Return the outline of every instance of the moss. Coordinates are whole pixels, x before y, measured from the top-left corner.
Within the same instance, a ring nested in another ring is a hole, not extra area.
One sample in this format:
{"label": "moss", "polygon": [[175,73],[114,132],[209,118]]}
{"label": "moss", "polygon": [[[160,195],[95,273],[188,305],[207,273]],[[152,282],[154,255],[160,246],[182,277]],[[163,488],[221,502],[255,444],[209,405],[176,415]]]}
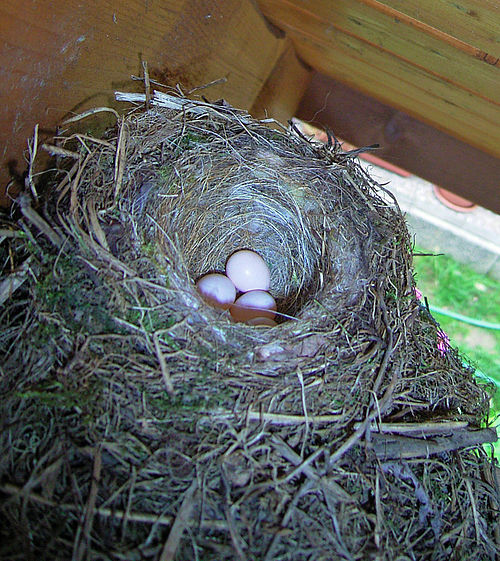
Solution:
{"label": "moss", "polygon": [[194,379],[192,377],[183,382],[176,379],[175,388],[175,395],[171,396],[167,392],[148,397],[148,401],[157,416],[165,416],[166,419],[176,412],[182,416],[192,413],[208,414],[216,409],[225,408],[234,398],[232,389],[227,386],[222,387],[214,381],[210,384],[210,380],[214,375],[213,370],[207,365],[197,372]]}
{"label": "moss", "polygon": [[51,408],[58,407],[56,408],[71,409],[75,408],[82,409],[87,407],[94,395],[93,392],[84,392],[73,390],[66,390],[61,382],[53,380],[46,380],[33,386],[29,389],[16,393],[17,397],[24,399],[31,399],[37,401],[41,404]]}
{"label": "moss", "polygon": [[70,255],[63,255],[56,259],[48,262],[34,287],[34,295],[39,317],[44,318],[53,318],[52,322],[42,319],[38,335],[43,338],[57,335],[59,317],[65,329],[76,333],[93,334],[105,332],[111,332],[115,330],[115,324],[112,320],[110,312],[111,291],[99,282],[97,277],[91,278],[91,274],[83,262],[78,260]]}

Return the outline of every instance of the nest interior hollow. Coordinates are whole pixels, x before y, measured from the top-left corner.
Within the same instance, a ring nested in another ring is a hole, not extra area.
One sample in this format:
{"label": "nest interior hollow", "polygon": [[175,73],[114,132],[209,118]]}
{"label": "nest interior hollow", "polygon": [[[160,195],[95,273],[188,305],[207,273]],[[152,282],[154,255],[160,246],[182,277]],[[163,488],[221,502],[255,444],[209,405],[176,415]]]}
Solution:
{"label": "nest interior hollow", "polygon": [[[271,270],[271,290],[284,314],[296,316],[307,302],[323,291],[330,300],[338,298],[338,308],[354,302],[374,274],[370,268],[372,245],[387,235],[380,220],[376,227],[371,221],[376,212],[366,202],[366,194],[342,187],[348,182],[364,184],[368,178],[350,177],[349,172],[359,175],[359,169],[352,167],[350,171],[333,160],[325,162],[312,150],[263,127],[257,135],[239,131],[229,138],[227,130],[222,135],[218,126],[210,126],[196,119],[181,127],[174,121],[165,122],[162,130],[156,122],[158,133],[151,135],[151,122],[146,118],[134,133],[142,140],[145,129],[151,137],[135,154],[133,183],[140,186],[133,196],[133,213],[139,229],[150,239],[155,238],[167,254],[175,244],[192,281],[207,272],[223,271],[226,259],[237,249],[247,248],[255,250],[264,258]],[[153,117],[161,122],[163,115]]]}

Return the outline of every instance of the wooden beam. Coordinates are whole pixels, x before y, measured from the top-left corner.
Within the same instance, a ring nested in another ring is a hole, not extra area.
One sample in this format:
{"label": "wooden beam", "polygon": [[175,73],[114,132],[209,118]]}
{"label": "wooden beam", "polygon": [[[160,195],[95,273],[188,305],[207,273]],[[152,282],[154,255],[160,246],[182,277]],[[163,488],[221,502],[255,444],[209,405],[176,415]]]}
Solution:
{"label": "wooden beam", "polygon": [[[482,52],[477,55],[485,61],[490,57],[494,60],[500,59],[500,31],[499,27],[500,15],[500,3],[495,0],[461,0],[457,1],[443,0],[380,0],[379,4],[385,5],[429,26],[476,48]],[[369,0],[375,4],[377,0]]]}
{"label": "wooden beam", "polygon": [[357,146],[365,146],[377,143],[381,146],[374,154],[433,183],[500,214],[500,160],[474,148],[410,116],[326,76],[316,73],[312,79],[297,112],[297,117],[321,127],[328,127],[336,135]]}
{"label": "wooden beam", "polygon": [[[275,33],[250,0],[161,0],[88,3],[75,0],[56,2],[49,0],[3,0],[0,4],[0,77],[2,86],[0,90],[0,202],[10,202],[1,196],[12,177],[9,172],[21,179],[26,163],[23,156],[27,140],[32,135],[35,124],[39,123],[41,131],[51,133],[64,117],[91,107],[103,105],[116,107],[112,93],[118,89],[135,89],[130,75],[142,75],[142,61],[147,61],[152,78],[171,86],[180,83],[185,91],[224,77],[226,82],[200,92],[211,99],[224,98],[236,106],[248,109],[254,104],[261,89],[286,47],[286,41]],[[143,86],[136,81],[135,90]],[[84,124],[92,128],[92,121]]]}
{"label": "wooden beam", "polygon": [[[383,53],[388,53],[449,82],[475,94],[500,104],[499,85],[499,70],[481,58],[481,54],[477,48],[461,41],[403,13],[388,7],[384,3],[373,0],[337,0],[333,3],[326,0],[319,0],[309,7],[296,0],[264,0],[265,14],[295,34],[302,34],[321,43],[330,43],[339,31],[345,34],[359,39]],[[500,29],[500,12],[497,20]]]}
{"label": "wooden beam", "polygon": [[250,111],[255,118],[272,118],[284,124],[295,115],[298,106],[309,84],[313,72],[298,58],[291,42],[287,39],[287,46],[260,92]]}
{"label": "wooden beam", "polygon": [[417,118],[453,136],[495,156],[500,156],[500,68],[480,58],[478,49],[457,40],[373,0],[318,0],[314,3],[305,5],[297,0],[258,0],[263,13],[288,34],[295,44],[299,56],[315,69]]}

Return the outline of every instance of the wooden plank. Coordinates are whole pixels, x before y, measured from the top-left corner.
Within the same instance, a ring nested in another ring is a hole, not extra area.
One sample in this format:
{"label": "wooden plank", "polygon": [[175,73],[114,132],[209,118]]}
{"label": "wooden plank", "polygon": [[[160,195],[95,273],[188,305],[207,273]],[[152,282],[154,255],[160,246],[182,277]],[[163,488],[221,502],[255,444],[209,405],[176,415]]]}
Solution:
{"label": "wooden plank", "polygon": [[478,58],[477,49],[463,44],[444,34],[435,34],[435,30],[426,26],[421,26],[414,20],[394,10],[387,10],[386,6],[374,0],[337,0],[333,3],[326,0],[319,0],[309,7],[296,0],[263,0],[264,14],[272,18],[275,23],[283,24],[296,32],[301,31],[322,42],[335,40],[336,31],[355,37],[380,50],[411,64],[479,96],[484,97],[500,105],[500,70]]}
{"label": "wooden plank", "polygon": [[[483,100],[480,102],[471,95],[453,95],[461,92],[450,91],[449,87],[435,79],[438,92],[432,96],[426,88],[414,86],[412,79],[415,73],[412,69],[399,67],[399,76],[397,71],[390,72],[386,71],[382,60],[379,67],[366,62],[363,56],[364,46],[358,45],[362,49],[360,58],[353,56],[348,47],[339,41],[334,49],[302,41],[296,43],[298,53],[308,62],[321,60],[316,69],[327,75],[335,78],[383,102],[407,113],[439,129],[496,157],[500,156],[499,120],[500,116],[496,107]],[[351,45],[353,40],[349,38]]]}
{"label": "wooden plank", "polygon": [[311,69],[298,59],[294,48],[291,42],[287,39],[287,46],[260,92],[250,111],[257,118],[264,118],[271,117],[284,124],[295,115],[296,110],[310,81],[312,73]]}
{"label": "wooden plank", "polygon": [[381,146],[374,154],[433,183],[500,214],[499,178],[500,174],[500,159],[492,157],[397,110],[328,77],[315,73],[297,111],[297,116],[301,119],[312,122],[318,126],[330,128],[334,134],[357,146],[365,146],[377,143]]}
{"label": "wooden plank", "polygon": [[[387,58],[376,53],[366,58],[366,53],[370,48],[351,37],[338,37],[334,48],[313,43],[308,40],[296,41],[296,47],[299,54],[307,63],[315,62],[315,68],[325,74],[338,79],[384,102],[408,113],[459,138],[495,155],[500,154],[498,142],[499,138],[500,112],[496,106],[484,100],[479,100],[471,94],[452,88],[437,78],[426,79],[425,73],[403,65],[394,68],[387,64]],[[413,79],[417,76],[421,78],[429,88],[415,84]],[[428,92],[432,87],[433,93]]]}
{"label": "wooden plank", "polygon": [[[500,113],[498,105],[451,83],[417,65],[334,27],[329,31],[319,24],[317,18],[294,8],[293,3],[273,0],[264,0],[263,5],[273,7],[272,21],[286,31],[295,43],[298,54],[312,67],[407,113],[435,127],[495,156],[500,155]],[[265,13],[269,18],[270,12],[265,8]]]}
{"label": "wooden plank", "polygon": [[[247,109],[252,106],[285,47],[285,40],[276,35],[250,0],[228,0],[222,3],[214,0],[125,0],[119,3],[89,3],[72,0],[63,2],[20,0],[3,0],[0,6],[0,151],[0,197],[9,181],[8,169],[21,180],[25,163],[22,154],[37,122],[41,131],[54,131],[56,124],[67,115],[98,105],[115,105],[113,93],[116,89],[134,89],[130,75],[141,75],[143,59],[148,62],[151,76],[166,85],[181,83],[185,90],[225,77],[227,82],[200,92],[212,99],[223,97],[233,104]],[[141,83],[135,83],[135,89],[141,89]]]}
{"label": "wooden plank", "polygon": [[478,56],[484,59],[486,54],[497,60],[500,58],[500,3],[496,0],[381,0],[373,3],[385,5],[427,25],[432,27],[482,51]]}

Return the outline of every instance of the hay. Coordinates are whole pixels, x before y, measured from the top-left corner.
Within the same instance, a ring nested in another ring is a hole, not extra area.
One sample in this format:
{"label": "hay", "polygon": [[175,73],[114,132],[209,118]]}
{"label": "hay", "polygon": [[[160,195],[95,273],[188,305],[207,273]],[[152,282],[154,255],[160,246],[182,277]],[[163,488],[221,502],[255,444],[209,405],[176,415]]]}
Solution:
{"label": "hay", "polygon": [[[3,356],[1,388],[2,425],[0,472],[2,559],[252,559],[313,560],[352,559],[494,559],[498,551],[496,468],[480,445],[497,438],[485,425],[490,388],[478,385],[456,348],[445,347],[438,324],[416,298],[411,265],[411,243],[402,214],[387,192],[364,172],[353,155],[309,141],[293,130],[270,128],[231,107],[154,94],[149,110],[134,109],[100,140],[70,133],[51,148],[59,171],[44,175],[35,189],[45,205],[41,207],[24,194],[2,228],[10,233],[1,246],[4,271],[0,337]],[[223,268],[227,255],[241,247],[255,248],[268,263],[281,316],[277,328],[255,327],[231,322],[227,314],[204,305],[193,282],[202,273]]]}

